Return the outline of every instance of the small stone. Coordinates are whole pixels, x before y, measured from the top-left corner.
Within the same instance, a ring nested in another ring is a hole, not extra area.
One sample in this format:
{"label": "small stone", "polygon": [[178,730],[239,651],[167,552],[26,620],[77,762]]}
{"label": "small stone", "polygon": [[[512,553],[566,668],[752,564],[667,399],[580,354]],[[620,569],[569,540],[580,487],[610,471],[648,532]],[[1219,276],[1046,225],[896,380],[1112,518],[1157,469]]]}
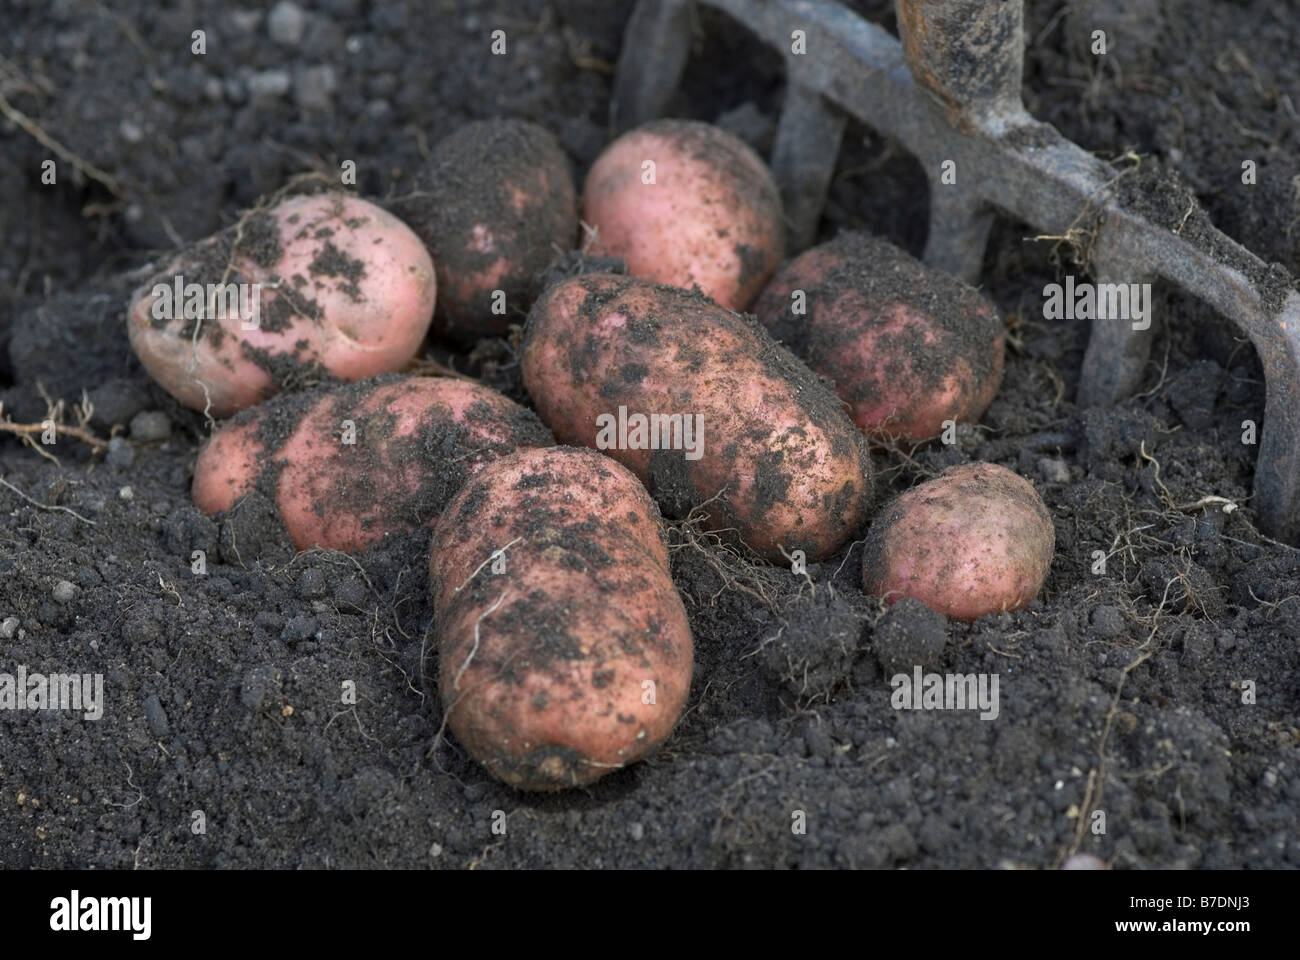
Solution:
{"label": "small stone", "polygon": [[144,131],[139,125],[132,121],[124,119],[119,125],[119,134],[126,143],[133,144],[138,144],[144,139]]}
{"label": "small stone", "polygon": [[87,490],[83,488],[74,492],[74,499],[78,507],[88,513],[99,514],[103,512],[106,506],[106,501],[103,496],[92,490]]}
{"label": "small stone", "polygon": [[363,582],[357,577],[350,577],[342,582],[336,589],[334,594],[336,602],[342,606],[360,610],[364,609],[368,598],[367,590]]}
{"label": "small stone", "polygon": [[60,580],[53,586],[52,595],[56,602],[64,604],[70,603],[76,596],[78,589],[74,584],[66,580]]}
{"label": "small stone", "polygon": [[105,460],[109,466],[118,469],[127,469],[133,465],[135,452],[129,441],[120,436],[110,438],[108,450]]}
{"label": "small stone", "polygon": [[874,629],[872,642],[876,655],[887,676],[902,673],[911,675],[914,667],[919,666],[924,670],[933,668],[941,658],[947,642],[947,622],[943,616],[911,598],[905,598],[891,607]]}
{"label": "small stone", "polygon": [[313,637],[318,628],[316,620],[308,615],[301,614],[291,619],[281,632],[281,639],[287,643],[298,643]]}
{"label": "small stone", "polygon": [[296,590],[299,596],[304,599],[315,599],[325,595],[327,588],[325,574],[319,568],[308,568],[301,573],[296,584]]}
{"label": "small stone", "polygon": [[248,708],[252,710],[258,709],[266,702],[272,691],[273,687],[278,685],[280,678],[280,671],[273,666],[265,665],[250,669],[245,675],[241,683],[240,696],[241,702]]}
{"label": "small stone", "polygon": [[332,99],[337,83],[334,67],[327,65],[309,67],[297,72],[294,87],[295,102],[304,110],[327,111],[332,107]]}
{"label": "small stone", "polygon": [[269,70],[257,73],[250,77],[248,83],[248,92],[255,98],[274,98],[281,97],[289,91],[291,84],[290,74],[284,70]]}
{"label": "small stone", "polygon": [[1064,460],[1057,458],[1043,458],[1038,461],[1038,471],[1045,483],[1069,483],[1071,478],[1069,468]]}
{"label": "small stone", "polygon": [[132,487],[128,486],[120,487],[118,494],[120,500],[131,502],[134,498],[134,492]]}
{"label": "small stone", "polygon": [[267,20],[267,26],[270,37],[275,43],[286,46],[297,46],[301,41],[306,25],[306,15],[298,5],[288,0],[282,0],[272,8]]}
{"label": "small stone", "polygon": [[1093,609],[1090,619],[1093,631],[1101,637],[1106,638],[1114,638],[1120,636],[1126,632],[1126,626],[1123,615],[1119,609],[1110,605],[1102,605]]}
{"label": "small stone", "polygon": [[1077,853],[1067,859],[1062,865],[1060,869],[1065,870],[1106,870],[1106,862],[1093,854]]}
{"label": "small stone", "polygon": [[635,822],[630,825],[630,836],[635,841],[640,841],[644,835],[644,828],[642,824],[638,822]]}
{"label": "small stone", "polygon": [[88,396],[93,408],[91,423],[95,427],[105,430],[119,424],[128,424],[136,414],[147,408],[149,401],[147,388],[139,380],[116,378],[105,382],[89,392]]}
{"label": "small stone", "polygon": [[152,733],[158,737],[166,737],[169,732],[169,724],[168,719],[157,695],[149,695],[144,702],[144,710],[147,723]]}
{"label": "small stone", "polygon": [[129,617],[123,627],[123,638],[132,646],[148,644],[157,639],[162,633],[162,628],[155,620],[145,614],[139,614]]}
{"label": "small stone", "polygon": [[17,632],[22,622],[16,617],[11,616],[4,619],[0,624],[0,638],[9,639],[13,637]]}
{"label": "small stone", "polygon": [[263,15],[261,10],[237,10],[230,13],[230,20],[235,29],[244,33],[250,33],[257,29]]}
{"label": "small stone", "polygon": [[171,426],[169,417],[161,411],[143,411],[132,418],[130,426],[131,439],[141,443],[148,443],[166,440],[170,436]]}
{"label": "small stone", "polygon": [[1196,666],[1202,664],[1212,656],[1214,648],[1214,638],[1206,632],[1193,631],[1183,638],[1183,660]]}

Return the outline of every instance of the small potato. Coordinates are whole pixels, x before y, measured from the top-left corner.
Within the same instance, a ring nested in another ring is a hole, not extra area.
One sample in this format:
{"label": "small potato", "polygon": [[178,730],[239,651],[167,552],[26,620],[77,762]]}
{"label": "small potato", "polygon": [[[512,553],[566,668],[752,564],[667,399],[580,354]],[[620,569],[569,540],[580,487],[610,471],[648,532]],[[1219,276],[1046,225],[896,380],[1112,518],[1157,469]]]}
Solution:
{"label": "small potato", "polygon": [[534,295],[534,279],[556,256],[572,249],[577,235],[576,197],[568,158],[551,133],[533,123],[509,119],[479,121],[467,124],[436,145],[426,168],[416,178],[416,192],[392,205],[430,249],[436,264],[439,295],[433,330],[438,334],[466,341],[505,333],[509,324],[521,321]]}
{"label": "small potato", "polygon": [[443,514],[431,538],[430,584],[434,600],[439,690],[448,725],[466,749],[496,777],[523,790],[551,790],[583,785],[640,759],[668,737],[682,711],[691,683],[693,648],[686,612],[671,580],[658,511],[636,478],[619,464],[593,451],[559,447],[524,450],[491,464],[472,477]]}
{"label": "small potato", "polygon": [[242,496],[257,487],[275,500],[294,544],[301,550],[316,545],[344,551],[360,551],[387,534],[431,526],[466,479],[489,462],[522,447],[552,445],[554,440],[532,412],[484,386],[456,379],[383,377],[338,388],[282,396],[235,418],[213,435],[196,462],[192,493],[195,504],[206,513],[229,511]]}
{"label": "small potato", "polygon": [[928,268],[888,242],[860,233],[841,233],[833,241],[807,251],[780,270],[755,304],[755,314],[768,331],[818,373],[833,381],[859,427],[876,436],[921,441],[942,433],[944,420],[975,421],[987,410],[1002,380],[1005,332],[995,308],[973,288],[948,274]]}
{"label": "small potato", "polygon": [[687,289],[695,286],[725,308],[746,310],[784,257],[784,220],[778,188],[764,162],[738,138],[706,123],[682,120],[662,120],[648,123],[618,138],[597,159],[584,182],[583,221],[597,230],[590,254],[625,258],[630,275]]}
{"label": "small potato", "polygon": [[414,356],[430,324],[437,284],[431,258],[414,233],[393,215],[366,201],[339,192],[291,197],[267,209],[250,212],[240,223],[181,252],[134,295],[127,314],[130,344],[151,376],[183,404],[221,418],[263,401],[287,384],[297,385],[331,376],[346,382],[400,369]]}
{"label": "small potato", "polygon": [[1050,514],[1031,484],[1010,470],[993,464],[977,462],[951,468],[897,497],[880,511],[869,529],[863,555],[863,581],[866,592],[893,602],[908,596],[947,616],[965,620],[1022,607],[1036,596],[1048,573],[1054,553],[1054,530]]}
{"label": "small potato", "polygon": [[[790,550],[804,550],[808,560],[824,558],[846,541],[865,518],[871,489],[871,468],[865,439],[853,426],[832,391],[750,319],[719,307],[701,294],[622,276],[593,274],[568,280],[549,289],[535,304],[527,322],[521,368],[524,382],[542,419],[562,442],[597,448],[629,467],[645,482],[665,512],[680,517],[704,502],[714,527],[733,530],[754,549],[778,563]],[[637,418],[643,418],[648,429],[636,429]]]}

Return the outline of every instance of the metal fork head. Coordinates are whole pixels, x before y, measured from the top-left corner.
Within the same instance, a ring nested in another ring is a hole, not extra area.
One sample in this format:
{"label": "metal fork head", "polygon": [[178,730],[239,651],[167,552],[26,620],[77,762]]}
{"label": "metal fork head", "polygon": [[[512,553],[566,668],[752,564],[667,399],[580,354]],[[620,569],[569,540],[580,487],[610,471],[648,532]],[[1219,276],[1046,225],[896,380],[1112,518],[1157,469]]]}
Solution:
{"label": "metal fork head", "polygon": [[[615,129],[627,129],[663,114],[689,58],[697,5],[718,9],[784,54],[788,85],[770,161],[786,206],[791,250],[812,242],[834,168],[847,115],[894,139],[918,159],[931,182],[930,221],[924,260],[973,282],[978,280],[989,230],[998,212],[1016,217],[1048,236],[1087,236],[1086,259],[1099,285],[1164,279],[1202,299],[1246,331],[1258,352],[1267,380],[1266,405],[1255,476],[1254,505],[1264,531],[1292,543],[1300,539],[1300,298],[1289,275],[1267,264],[1209,224],[1191,195],[1180,222],[1159,222],[1141,212],[1114,169],[1028,115],[1022,103],[1023,13],[1022,0],[896,0],[901,41],[830,0],[639,0],[625,34],[610,108]],[[1114,404],[1139,386],[1155,328],[1112,317],[1095,319],[1080,381],[1079,402],[1087,405]]]}

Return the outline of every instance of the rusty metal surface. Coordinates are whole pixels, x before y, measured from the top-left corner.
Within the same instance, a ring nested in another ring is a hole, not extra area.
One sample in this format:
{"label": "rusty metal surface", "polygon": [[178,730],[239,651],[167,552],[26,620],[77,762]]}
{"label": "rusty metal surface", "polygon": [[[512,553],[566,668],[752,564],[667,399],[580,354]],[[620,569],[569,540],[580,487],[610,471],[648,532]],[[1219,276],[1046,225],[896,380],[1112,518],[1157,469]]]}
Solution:
{"label": "rusty metal surface", "polygon": [[[1086,223],[1091,272],[1098,283],[1136,283],[1162,278],[1205,301],[1245,330],[1259,354],[1267,379],[1266,406],[1255,477],[1254,504],[1265,532],[1290,542],[1300,541],[1300,295],[1260,259],[1208,225],[1194,237],[1141,216],[1120,194],[1117,171],[1028,115],[1021,100],[1023,7],[1020,0],[896,0],[903,42],[831,0],[641,0],[629,24],[615,82],[611,119],[621,131],[662,115],[688,62],[698,4],[727,13],[785,56],[788,88],[771,161],[785,200],[792,251],[811,243],[836,160],[846,114],[899,142],[917,158],[930,180],[930,221],[924,260],[975,283],[995,212],[1004,211],[1050,236],[1065,236]],[[1087,406],[1115,403],[1138,387],[1150,350],[1152,329],[1135,329],[1130,321],[1095,320],[1082,372],[1078,400]],[[807,53],[792,53],[792,32],[804,30]],[[956,184],[941,182],[944,161],[955,163]],[[1193,199],[1182,221],[1203,220]]]}

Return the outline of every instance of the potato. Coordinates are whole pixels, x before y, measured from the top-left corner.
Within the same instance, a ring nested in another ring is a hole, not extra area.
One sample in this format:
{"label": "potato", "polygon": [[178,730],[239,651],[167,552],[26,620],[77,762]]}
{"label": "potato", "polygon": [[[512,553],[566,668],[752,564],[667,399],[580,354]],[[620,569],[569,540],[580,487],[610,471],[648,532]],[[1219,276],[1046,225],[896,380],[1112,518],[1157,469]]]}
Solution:
{"label": "potato", "polygon": [[695,286],[724,307],[746,310],[784,257],[784,220],[778,188],[768,168],[748,146],[727,132],[697,121],[662,120],[648,123],[618,138],[598,158],[584,181],[583,221],[597,230],[590,251],[593,255],[624,257],[631,275],[688,289]]}
{"label": "potato", "polygon": [[436,264],[439,295],[433,331],[464,341],[505,333],[509,324],[523,320],[534,294],[534,279],[556,256],[572,249],[577,235],[576,197],[568,158],[552,134],[535,124],[510,119],[478,121],[466,125],[436,145],[426,168],[415,178],[416,192],[393,203],[394,210],[408,222],[431,251]]}
{"label": "potato", "polygon": [[908,596],[947,616],[965,620],[1025,606],[1036,596],[1049,571],[1056,543],[1051,516],[1031,484],[1010,470],[993,464],[978,462],[954,467],[900,495],[879,512],[868,531],[863,558],[863,581],[866,592],[893,602]]}
{"label": "potato", "polygon": [[448,725],[468,751],[500,780],[526,790],[551,790],[583,785],[640,759],[668,737],[682,711],[691,683],[693,648],[686,612],[671,580],[658,511],[636,478],[619,464],[593,451],[559,447],[523,450],[487,466],[471,478],[443,514],[431,538],[430,582],[435,610],[438,686]]}
{"label": "potato", "polygon": [[458,379],[381,377],[337,388],[282,396],[240,415],[212,436],[196,462],[192,493],[195,504],[206,513],[229,511],[240,497],[257,487],[275,500],[294,545],[304,550],[314,545],[345,551],[360,551],[387,534],[431,525],[468,477],[488,463],[521,447],[553,445],[553,438],[532,412],[484,386]]}
{"label": "potato", "polygon": [[816,371],[833,382],[859,427],[876,436],[921,441],[942,433],[944,420],[975,421],[987,410],[1002,380],[1005,331],[994,307],[972,287],[949,275],[929,268],[883,240],[859,233],[841,233],[833,241],[812,249],[790,262],[776,275],[755,304],[755,314],[768,331]]}
{"label": "potato", "polygon": [[[808,559],[824,558],[849,538],[865,516],[871,489],[871,468],[865,439],[853,426],[832,391],[750,319],[717,306],[701,294],[622,276],[591,274],[555,285],[538,300],[528,318],[521,366],[524,383],[541,417],[562,441],[601,449],[633,470],[669,515],[680,516],[706,501],[713,526],[735,530],[750,547],[779,562],[784,551],[804,550]],[[668,417],[681,416],[674,426],[662,418],[648,431],[636,432],[633,418]],[[629,428],[621,436],[620,417]]]}
{"label": "potato", "polygon": [[181,252],[135,293],[127,313],[130,343],[150,375],[183,404],[221,418],[260,402],[283,388],[329,376],[348,381],[401,369],[414,356],[431,322],[437,285],[432,260],[414,233],[394,216],[371,203],[339,192],[290,197],[267,209],[250,212],[238,224]]}

